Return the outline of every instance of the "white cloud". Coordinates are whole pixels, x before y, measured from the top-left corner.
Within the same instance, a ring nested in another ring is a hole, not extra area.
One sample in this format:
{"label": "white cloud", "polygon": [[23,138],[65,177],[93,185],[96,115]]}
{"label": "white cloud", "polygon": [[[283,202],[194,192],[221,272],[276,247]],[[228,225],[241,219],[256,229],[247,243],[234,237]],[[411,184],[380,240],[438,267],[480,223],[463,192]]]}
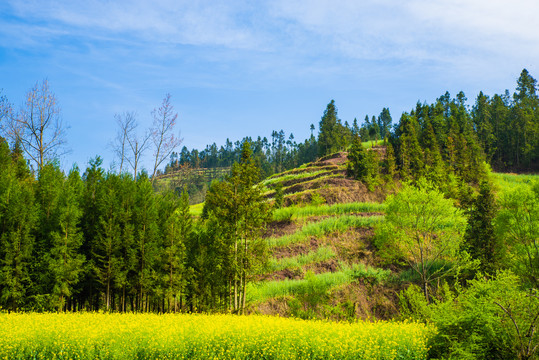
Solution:
{"label": "white cloud", "polygon": [[91,37],[91,32],[106,32],[122,36],[130,35],[142,39],[158,42],[197,45],[219,45],[234,48],[249,48],[261,45],[253,34],[251,29],[236,22],[236,15],[243,9],[231,6],[226,1],[206,3],[202,2],[161,0],[157,1],[113,1],[99,0],[77,1],[57,1],[17,0],[10,3],[18,16],[28,19],[36,19],[40,21],[47,21],[53,26],[68,26],[73,31],[89,31]]}

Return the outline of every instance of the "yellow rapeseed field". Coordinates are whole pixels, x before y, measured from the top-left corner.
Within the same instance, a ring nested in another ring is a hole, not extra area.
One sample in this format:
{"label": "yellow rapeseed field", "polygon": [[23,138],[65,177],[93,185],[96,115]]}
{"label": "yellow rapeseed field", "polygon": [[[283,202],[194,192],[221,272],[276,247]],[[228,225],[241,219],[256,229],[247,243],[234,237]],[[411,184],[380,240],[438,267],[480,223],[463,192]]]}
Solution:
{"label": "yellow rapeseed field", "polygon": [[0,359],[310,359],[425,359],[427,354],[426,342],[433,329],[418,323],[376,322],[339,323],[320,321],[308,321],[286,318],[262,316],[207,315],[183,314],[114,314],[92,313],[43,314],[35,313],[0,313]]}

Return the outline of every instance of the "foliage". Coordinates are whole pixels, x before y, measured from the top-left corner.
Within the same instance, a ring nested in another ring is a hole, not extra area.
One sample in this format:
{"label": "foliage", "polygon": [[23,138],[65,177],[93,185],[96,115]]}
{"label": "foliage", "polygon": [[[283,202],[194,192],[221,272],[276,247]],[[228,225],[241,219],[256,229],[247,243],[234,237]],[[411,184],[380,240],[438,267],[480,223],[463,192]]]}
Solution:
{"label": "foliage", "polygon": [[247,281],[258,271],[258,267],[263,265],[267,259],[265,252],[265,243],[260,238],[262,230],[266,223],[272,216],[270,207],[263,200],[258,182],[258,170],[254,162],[249,142],[244,142],[242,150],[242,157],[240,162],[233,165],[230,177],[222,183],[211,187],[203,209],[203,216],[209,219],[209,226],[214,227],[212,231],[220,237],[228,251],[227,256],[230,260],[229,285],[234,293],[234,311],[241,311],[245,308]]}
{"label": "foliage", "polygon": [[497,234],[505,241],[509,250],[511,265],[515,272],[528,282],[532,287],[539,288],[539,181],[535,181],[529,186],[520,186],[513,189],[503,195],[500,201],[501,208],[495,221]]}
{"label": "foliage", "polygon": [[[445,199],[442,193],[423,180],[419,182],[419,186],[405,185],[398,194],[389,196],[386,202],[387,206],[385,220],[377,230],[377,246],[388,257],[394,259],[402,258],[412,269],[420,275],[425,298],[429,299],[428,290],[429,284],[434,280],[439,279],[457,271],[459,264],[465,263],[467,257],[460,250],[463,239],[465,220],[461,212],[453,206],[453,200]],[[446,265],[435,271],[431,271],[433,264],[440,260],[450,262]]]}
{"label": "foliage", "polygon": [[371,191],[374,190],[374,186],[378,183],[379,170],[378,157],[376,151],[367,151],[361,144],[359,137],[355,137],[348,155],[348,159],[349,161],[347,169],[347,175],[356,179],[365,182]]}
{"label": "foliage", "polygon": [[539,342],[539,335],[535,330],[539,322],[539,298],[537,294],[520,288],[519,279],[509,272],[500,272],[492,279],[480,278],[469,281],[466,288],[457,288],[457,292],[451,292],[447,286],[441,295],[434,303],[428,304],[417,286],[412,286],[400,295],[404,316],[425,320],[436,326],[439,332],[429,341],[429,358],[490,359],[530,359],[537,358],[537,346]]}
{"label": "foliage", "polygon": [[492,274],[497,270],[501,268],[502,264],[504,249],[499,237],[495,232],[494,225],[494,221],[497,211],[497,206],[494,193],[489,182],[483,181],[480,185],[479,193],[473,201],[470,209],[468,212],[468,222],[465,235],[465,241],[467,249],[472,258],[480,261],[480,270],[485,273]]}

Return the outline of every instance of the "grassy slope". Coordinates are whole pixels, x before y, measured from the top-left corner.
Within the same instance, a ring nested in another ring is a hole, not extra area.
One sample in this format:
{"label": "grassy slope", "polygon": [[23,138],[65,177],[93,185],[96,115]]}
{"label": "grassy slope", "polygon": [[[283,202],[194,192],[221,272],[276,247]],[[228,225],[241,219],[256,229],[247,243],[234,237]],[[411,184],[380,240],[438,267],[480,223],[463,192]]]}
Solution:
{"label": "grassy slope", "polygon": [[[266,235],[271,254],[269,265],[258,277],[258,281],[251,283],[248,292],[250,312],[275,315],[340,319],[365,318],[390,318],[397,313],[397,292],[407,286],[410,276],[409,271],[382,263],[373,245],[373,227],[382,220],[385,207],[382,203],[387,191],[382,189],[370,193],[361,183],[346,178],[346,153],[340,153],[270,177],[261,183],[268,201],[273,202],[274,187],[280,183],[285,194],[285,207],[274,211],[274,219]],[[494,178],[502,192],[508,191],[517,186],[526,186],[539,176],[533,175],[494,174]],[[191,212],[195,215],[200,215],[203,204],[191,206]],[[370,143],[363,146],[371,147]]]}
{"label": "grassy slope", "polygon": [[381,268],[374,252],[372,242],[373,226],[384,218],[383,191],[370,192],[359,182],[346,178],[346,153],[339,153],[273,176],[262,182],[268,201],[273,202],[274,189],[277,184],[282,184],[285,195],[285,207],[274,211],[274,219],[266,235],[271,254],[270,264],[259,277],[258,281],[249,285],[248,297],[251,312],[275,315],[340,319],[383,317],[389,318],[395,312],[393,274],[389,268]]}

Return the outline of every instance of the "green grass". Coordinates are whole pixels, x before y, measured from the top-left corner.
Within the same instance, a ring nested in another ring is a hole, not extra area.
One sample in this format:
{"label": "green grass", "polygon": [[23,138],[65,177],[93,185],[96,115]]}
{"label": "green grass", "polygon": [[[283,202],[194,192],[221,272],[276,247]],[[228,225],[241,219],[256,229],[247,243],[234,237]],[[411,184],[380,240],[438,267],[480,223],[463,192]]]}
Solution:
{"label": "green grass", "polygon": [[190,206],[189,208],[191,215],[198,216],[199,216],[203,213],[202,212],[204,205],[204,203],[198,203],[200,204],[195,204]]}
{"label": "green grass", "polygon": [[371,140],[370,141],[362,142],[362,146],[365,148],[371,148],[376,145],[381,145],[383,144],[383,140],[377,140],[379,141]]}
{"label": "green grass", "polygon": [[271,281],[257,284],[249,283],[247,290],[247,298],[250,303],[256,303],[265,301],[272,298],[293,295],[304,295],[316,292],[325,291],[337,286],[348,283],[353,280],[349,271],[341,271],[332,273],[330,272],[311,276],[304,279],[297,280]]}
{"label": "green grass", "polygon": [[284,182],[286,181],[307,178],[312,176],[316,176],[328,172],[324,170],[320,170],[318,171],[313,171],[297,173],[287,174],[281,176],[269,178],[263,181],[262,182],[261,184],[265,186],[280,182]]}
{"label": "green grass", "polygon": [[502,173],[494,173],[494,177],[498,184],[501,191],[506,192],[517,187],[525,186],[529,186],[533,183],[539,181],[539,175],[532,175],[528,174],[526,175],[522,175]]}
{"label": "green grass", "polygon": [[285,269],[298,268],[307,265],[324,261],[335,257],[336,255],[332,248],[327,246],[319,247],[316,251],[312,251],[306,254],[302,254],[297,256],[285,258],[277,259],[272,258],[270,261],[270,267],[271,271],[277,271]]}
{"label": "green grass", "polygon": [[340,203],[332,205],[308,206],[292,206],[275,210],[272,218],[276,221],[280,221],[288,219],[294,219],[312,216],[331,215],[339,215],[369,212],[383,212],[386,207],[384,203],[362,202],[355,202],[351,203]]}
{"label": "green grass", "polygon": [[[283,192],[287,195],[284,196],[290,196],[308,192],[310,191],[317,190],[321,187],[325,185],[324,182],[329,179],[338,178],[344,178],[344,174],[336,174],[328,173],[328,175],[324,175],[307,181],[295,183],[295,184],[283,188]],[[314,184],[319,182],[321,186],[316,186],[315,184],[312,188],[290,193],[289,189],[301,183],[301,187],[307,186],[310,184]],[[266,190],[263,195],[274,195],[276,190]]]}
{"label": "green grass", "polygon": [[325,293],[331,289],[338,286],[349,283],[358,279],[362,279],[374,283],[381,283],[387,280],[391,276],[391,271],[387,270],[369,267],[362,264],[356,264],[351,267],[343,266],[341,270],[337,272],[328,272],[315,275],[309,272],[304,279],[294,280],[289,279],[282,281],[270,281],[258,283],[249,283],[247,290],[247,299],[252,303],[259,303],[274,298],[286,296],[302,295],[309,295],[319,293]]}
{"label": "green grass", "polygon": [[285,246],[291,244],[304,242],[311,237],[321,237],[336,232],[342,232],[354,227],[359,227],[372,226],[380,222],[383,218],[383,216],[360,217],[352,215],[345,215],[337,217],[331,217],[318,222],[309,223],[305,225],[298,231],[292,234],[279,237],[274,237],[267,239],[269,247]]}

